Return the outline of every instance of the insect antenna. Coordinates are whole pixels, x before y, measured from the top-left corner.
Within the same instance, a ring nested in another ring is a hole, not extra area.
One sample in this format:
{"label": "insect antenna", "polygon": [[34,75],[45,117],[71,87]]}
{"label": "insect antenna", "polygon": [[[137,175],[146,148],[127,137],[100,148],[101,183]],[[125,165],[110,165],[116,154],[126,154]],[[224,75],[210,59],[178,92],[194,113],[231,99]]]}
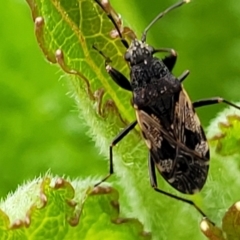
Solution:
{"label": "insect antenna", "polygon": [[142,35],[141,41],[143,42],[147,41],[146,40],[147,33],[152,26],[154,24],[161,18],[169,12],[174,9],[177,8],[186,3],[188,3],[191,1],[189,0],[183,0],[171,6],[156,16],[151,22],[145,29]]}
{"label": "insect antenna", "polygon": [[118,33],[120,39],[123,45],[127,48],[129,48],[129,45],[127,41],[123,36],[120,29],[118,24],[117,23],[114,18],[114,14],[116,14],[114,10],[112,10],[112,8],[108,0],[104,0],[100,1],[101,0],[95,0],[95,1],[106,13],[108,17],[115,27]]}
{"label": "insect antenna", "polygon": [[125,38],[123,36],[120,29],[119,28],[118,24],[116,23],[111,15],[108,16],[110,20],[111,20],[115,27],[118,33],[120,40],[124,46],[128,49],[129,47],[129,45]]}
{"label": "insect antenna", "polygon": [[94,46],[92,46],[94,50],[96,50],[105,60],[105,65],[106,65],[112,62],[110,58],[105,55],[102,51],[97,48],[95,44],[92,45]]}

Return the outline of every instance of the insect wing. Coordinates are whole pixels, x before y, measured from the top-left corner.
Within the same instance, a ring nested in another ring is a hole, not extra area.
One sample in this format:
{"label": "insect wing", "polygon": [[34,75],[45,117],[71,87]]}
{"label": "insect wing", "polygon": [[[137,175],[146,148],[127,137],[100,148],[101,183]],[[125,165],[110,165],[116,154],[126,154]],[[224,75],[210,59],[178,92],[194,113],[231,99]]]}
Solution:
{"label": "insect wing", "polygon": [[149,149],[152,157],[158,170],[167,182],[182,193],[194,194],[202,188],[206,180],[209,166],[209,150],[205,135],[199,121],[198,117],[193,109],[192,104],[186,92],[183,90],[179,92],[178,101],[174,102],[172,118],[168,129],[164,124],[164,118],[156,113],[156,107],[148,107],[146,111],[140,110],[136,111],[138,122],[141,128],[142,134]]}

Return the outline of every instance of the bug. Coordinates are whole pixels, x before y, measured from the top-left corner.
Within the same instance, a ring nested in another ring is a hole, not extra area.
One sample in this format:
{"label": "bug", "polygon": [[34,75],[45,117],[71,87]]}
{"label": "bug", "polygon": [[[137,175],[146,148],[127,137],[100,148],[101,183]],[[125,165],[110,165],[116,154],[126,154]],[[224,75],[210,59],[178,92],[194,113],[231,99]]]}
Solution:
{"label": "bug", "polygon": [[[94,186],[96,186],[107,180],[114,173],[113,162],[113,147],[118,143],[138,124],[140,127],[143,138],[149,150],[148,164],[149,168],[150,183],[154,190],[160,193],[189,204],[195,207],[198,212],[205,218],[206,214],[192,201],[172,194],[162,190],[158,187],[156,175],[156,169],[171,186],[180,192],[186,194],[194,194],[202,189],[206,181],[208,175],[210,154],[207,140],[199,119],[194,108],[221,103],[225,103],[240,110],[240,107],[221,97],[216,97],[192,102],[183,87],[182,83],[189,73],[189,71],[185,71],[180,77],[176,77],[171,73],[177,59],[177,54],[174,49],[162,48],[157,49],[151,46],[146,43],[147,33],[152,26],[161,18],[169,12],[181,6],[190,0],[183,0],[176,3],[157,15],[144,30],[141,39],[133,38],[130,45],[123,36],[119,27],[115,22],[110,13],[105,10],[106,1],[95,0],[96,3],[105,11],[117,30],[119,38],[127,50],[124,56],[130,67],[130,81],[119,71],[110,66],[111,61],[102,51],[98,50],[96,46],[92,46],[105,60],[105,66],[106,70],[112,79],[119,87],[132,92],[132,101],[133,107],[136,113],[136,119],[131,123],[114,138],[109,149],[109,159],[110,163],[109,174],[101,181]],[[157,53],[167,53],[166,57],[162,59],[153,56]]]}

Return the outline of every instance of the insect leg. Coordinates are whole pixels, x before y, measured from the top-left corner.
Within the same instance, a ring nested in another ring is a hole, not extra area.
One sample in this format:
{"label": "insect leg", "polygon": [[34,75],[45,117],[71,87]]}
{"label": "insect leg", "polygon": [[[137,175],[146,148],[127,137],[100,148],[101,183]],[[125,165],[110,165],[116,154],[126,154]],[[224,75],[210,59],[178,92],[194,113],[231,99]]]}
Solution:
{"label": "insect leg", "polygon": [[238,106],[231,102],[227,100],[220,97],[216,97],[212,98],[199,100],[193,103],[193,107],[195,108],[205,106],[221,103],[224,103],[229,105],[235,108],[240,110],[240,106]]}
{"label": "insect leg", "polygon": [[177,53],[174,49],[164,48],[160,48],[158,49],[154,49],[153,54],[160,52],[165,52],[170,54],[167,56],[162,60],[169,70],[171,72],[172,70],[175,65],[177,58]]}
{"label": "insect leg", "polygon": [[[109,1],[95,0],[95,1],[106,13],[108,17],[113,24],[117,31],[121,41],[123,45],[127,48],[129,47],[129,46],[128,42],[124,39],[122,35],[121,30],[118,23],[117,22],[116,17],[119,18],[119,15],[113,10],[112,6],[111,6]],[[115,17],[114,15],[115,13]]]}
{"label": "insect leg", "polygon": [[187,71],[184,71],[182,75],[181,74],[179,78],[178,76],[178,80],[181,82],[183,82],[188,75],[189,75],[190,71],[189,70],[185,70]]}
{"label": "insect leg", "polygon": [[114,68],[112,68],[109,64],[105,64],[105,67],[108,73],[112,79],[116,83],[122,88],[129,91],[132,91],[132,88],[130,83],[128,79],[120,72]]}
{"label": "insect leg", "polygon": [[137,120],[136,120],[130,124],[117,135],[112,142],[109,148],[109,163],[110,161],[109,167],[109,171],[108,175],[101,180],[101,181],[94,185],[94,187],[98,186],[99,185],[103,182],[107,180],[114,172],[113,163],[113,151],[112,151],[114,146],[119,142],[135,127],[137,123]]}
{"label": "insect leg", "polygon": [[110,64],[111,60],[109,57],[105,56],[105,54],[94,45],[93,44],[93,49],[95,49],[103,58],[104,56],[105,62],[105,66],[106,70],[110,76],[114,81],[117,85],[126,90],[131,91],[132,91],[132,88],[130,83],[128,79],[120,72],[114,68],[112,68]]}
{"label": "insect leg", "polygon": [[155,169],[155,165],[154,161],[151,156],[151,154],[149,154],[148,163],[149,169],[150,183],[154,190],[162,194],[172,198],[186,203],[191,205],[205,218],[207,218],[206,214],[192,201],[172,194],[164,191],[158,188],[156,174]]}

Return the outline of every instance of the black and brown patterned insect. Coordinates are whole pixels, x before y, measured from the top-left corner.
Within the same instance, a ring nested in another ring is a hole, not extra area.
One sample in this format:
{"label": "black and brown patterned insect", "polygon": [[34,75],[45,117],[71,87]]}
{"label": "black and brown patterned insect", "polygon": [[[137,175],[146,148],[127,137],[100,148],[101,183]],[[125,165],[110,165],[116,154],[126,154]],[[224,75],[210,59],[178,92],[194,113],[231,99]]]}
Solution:
{"label": "black and brown patterned insect", "polygon": [[[107,179],[114,173],[113,164],[113,147],[119,142],[138,124],[139,124],[143,137],[149,150],[149,172],[151,185],[156,191],[168,196],[192,205],[205,217],[204,212],[191,201],[166,192],[158,188],[155,168],[170,185],[182,193],[189,194],[194,194],[202,189],[206,181],[208,173],[210,156],[209,149],[205,134],[194,108],[220,103],[225,103],[238,109],[240,108],[234,104],[220,97],[200,100],[192,103],[183,87],[182,82],[188,75],[190,71],[186,71],[179,77],[175,77],[171,72],[175,64],[177,57],[176,50],[165,48],[155,48],[146,44],[146,38],[148,30],[161,18],[170,11],[188,2],[188,0],[183,0],[171,6],[154,18],[144,31],[141,40],[134,38],[130,45],[124,38],[118,25],[114,22],[114,18],[106,9],[106,1],[95,0],[102,9],[107,12],[109,18],[115,26],[121,41],[127,49],[124,58],[129,63],[130,69],[130,81],[119,71],[111,67],[109,58],[105,56],[103,52],[94,47],[105,59],[105,66],[108,73],[115,82],[122,88],[126,90],[131,91],[133,95],[132,100],[137,119],[125,128],[112,142],[110,146],[110,166],[109,173],[98,185]],[[164,59],[160,59],[154,56],[155,53],[169,53]]]}

